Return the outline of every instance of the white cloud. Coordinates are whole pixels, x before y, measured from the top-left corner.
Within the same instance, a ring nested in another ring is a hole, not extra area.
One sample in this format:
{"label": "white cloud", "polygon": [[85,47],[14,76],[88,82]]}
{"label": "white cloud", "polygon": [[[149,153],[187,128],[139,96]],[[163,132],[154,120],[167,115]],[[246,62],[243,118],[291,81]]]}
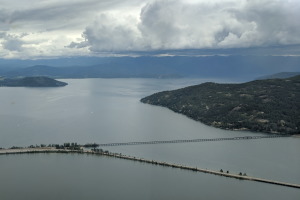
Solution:
{"label": "white cloud", "polygon": [[70,33],[65,35],[65,31],[62,32],[58,32],[52,33],[54,32],[33,33],[9,34],[4,32],[0,33],[0,45],[1,57],[8,58],[17,58],[26,59],[30,58],[51,57],[84,55],[88,55],[89,51],[86,49],[80,49],[80,52],[76,49],[66,48],[64,47],[77,38]]}
{"label": "white cloud", "polygon": [[128,50],[132,50],[140,48],[141,37],[138,29],[137,28],[137,19],[133,16],[123,16],[120,19],[120,15],[116,16],[112,14],[101,14],[93,24],[87,27],[82,36],[87,40],[85,42],[81,43],[91,47],[91,51],[102,51],[100,50],[112,51],[116,49]]}
{"label": "white cloud", "polygon": [[17,35],[8,34],[5,32],[1,32],[0,35],[0,44],[1,44],[3,49],[9,51],[19,52],[22,51],[23,47],[24,42],[20,39],[26,35],[27,34]]}
{"label": "white cloud", "polygon": [[154,1],[141,8],[140,17],[139,21],[133,20],[134,16],[128,16],[120,15],[112,17],[108,14],[104,13],[94,21],[91,25],[87,27],[83,34],[85,42],[76,44],[74,42],[72,47],[89,46],[91,51],[115,51],[138,50],[174,49],[197,48],[221,48],[244,47],[297,44],[300,44],[300,23],[296,20],[300,19],[300,2],[296,1],[286,1],[282,0],[272,1],[268,0],[262,1],[198,1],[168,0],[166,1]]}
{"label": "white cloud", "polygon": [[0,47],[1,57],[11,58],[22,57],[85,55],[102,52],[127,51],[139,51],[173,49],[198,49],[207,48],[216,49],[220,48],[253,47],[279,45],[300,44],[300,20],[300,0],[294,0],[182,0],[42,0],[6,0],[1,2],[0,15]]}
{"label": "white cloud", "polygon": [[[78,43],[83,41],[81,36],[84,29],[94,20],[97,15],[101,15],[102,12],[114,12],[123,14],[127,12],[138,11],[144,0],[42,0],[6,0],[0,2],[0,31],[4,32],[9,35],[14,36],[13,38],[4,37],[0,37],[0,47],[1,57],[9,58],[22,57],[57,56],[59,52],[61,56],[78,55],[86,55],[88,52],[87,48],[76,49],[66,48],[70,43],[74,42]],[[29,37],[18,37],[24,32],[30,33]],[[77,44],[76,46],[81,46]]]}

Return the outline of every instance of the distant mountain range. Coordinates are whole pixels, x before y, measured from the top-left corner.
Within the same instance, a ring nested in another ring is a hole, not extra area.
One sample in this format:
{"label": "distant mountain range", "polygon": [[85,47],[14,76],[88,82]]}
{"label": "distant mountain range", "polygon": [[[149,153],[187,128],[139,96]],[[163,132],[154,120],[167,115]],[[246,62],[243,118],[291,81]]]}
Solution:
{"label": "distant mountain range", "polygon": [[300,72],[280,72],[282,73],[278,73],[270,75],[258,77],[257,80],[270,79],[282,79],[289,78],[295,76],[300,75]]}
{"label": "distant mountain range", "polygon": [[26,77],[24,78],[4,78],[0,79],[0,87],[59,87],[66,86],[67,84],[67,83],[55,80],[51,78],[45,77]]}
{"label": "distant mountain range", "polygon": [[292,134],[300,134],[300,75],[285,79],[274,79],[258,80],[240,84],[226,84],[208,83],[192,86],[177,90],[160,92],[141,99],[141,102],[149,104],[167,107],[175,112],[183,114],[193,119],[208,125],[224,129],[237,130],[246,130],[269,133]]}
{"label": "distant mountain range", "polygon": [[195,56],[170,56],[162,55],[161,57],[157,56],[123,57],[78,57],[40,60],[8,60],[0,59],[0,76],[10,77],[29,76],[48,76],[54,78],[127,78],[135,77],[148,78],[171,78],[186,77],[209,78],[217,78],[241,81],[247,81],[255,79],[264,74],[272,74],[284,71],[288,71],[293,72],[300,71],[300,57],[294,56]]}
{"label": "distant mountain range", "polygon": [[23,68],[19,68],[7,71],[2,71],[1,75],[5,77],[16,77],[37,76],[46,76],[54,78],[178,78],[183,77],[177,74],[166,72],[160,69],[147,69],[142,67],[138,68],[135,66],[127,66],[125,67],[112,65],[108,64],[109,65],[95,66],[83,66],[61,67],[55,67],[42,65],[38,65],[30,67]]}

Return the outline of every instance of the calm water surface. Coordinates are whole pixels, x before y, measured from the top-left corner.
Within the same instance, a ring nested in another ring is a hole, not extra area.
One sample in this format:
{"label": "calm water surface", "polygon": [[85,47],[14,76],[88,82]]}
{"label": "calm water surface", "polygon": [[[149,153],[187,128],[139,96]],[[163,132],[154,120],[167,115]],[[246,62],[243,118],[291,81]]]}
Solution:
{"label": "calm water surface", "polygon": [[211,175],[197,173],[176,169],[154,166],[130,161],[86,155],[33,154],[26,155],[0,156],[1,167],[1,173],[0,192],[1,200],[36,199],[42,199],[46,200],[59,199],[81,200],[88,199],[171,199],[177,200],[188,199],[223,199],[238,200],[243,199],[247,200],[260,199],[280,199],[299,200],[299,190],[290,188],[248,181],[243,181]]}
{"label": "calm water surface", "polygon": [[[212,128],[163,108],[139,103],[140,98],[159,91],[174,89],[203,82],[208,80],[186,79],[167,80],[147,79],[90,79],[68,80],[69,86],[61,88],[0,88],[0,147],[25,146],[33,144],[74,142],[83,143],[91,142],[102,143],[140,141],[186,139],[228,137],[253,135],[258,133],[228,131]],[[31,155],[0,156],[0,175],[1,179],[0,188],[0,199],[36,199],[40,197],[52,199],[59,195],[66,199],[87,199],[95,197],[134,199],[182,198],[195,199],[202,197],[206,199],[216,199],[226,197],[232,199],[284,199],[298,199],[300,195],[300,190],[246,181],[240,181],[233,179],[160,167],[122,160],[82,155],[40,155]],[[105,149],[115,152],[152,159],[177,163],[217,170],[221,169],[236,173],[245,172],[249,175],[300,184],[300,157],[298,153],[300,149],[300,138],[279,138],[271,139],[174,144],[166,144],[110,147]]]}

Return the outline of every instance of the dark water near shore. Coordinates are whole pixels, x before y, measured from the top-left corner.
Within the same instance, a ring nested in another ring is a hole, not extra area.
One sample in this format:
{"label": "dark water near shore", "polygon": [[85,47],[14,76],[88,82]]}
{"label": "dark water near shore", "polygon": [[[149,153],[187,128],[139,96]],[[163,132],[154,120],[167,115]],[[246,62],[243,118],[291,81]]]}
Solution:
{"label": "dark water near shore", "polygon": [[[82,79],[80,80],[63,80],[70,84],[63,88],[0,88],[0,147],[21,146],[27,146],[32,144],[73,142],[84,143],[91,142],[102,143],[140,141],[186,139],[229,137],[253,135],[258,133],[226,131],[209,127],[163,108],[148,105],[140,103],[139,99],[158,91],[178,88],[202,82],[207,80],[186,79],[168,80],[144,79]],[[191,199],[244,199],[298,199],[300,195],[300,190],[265,184],[243,181],[210,175],[190,172],[115,159],[83,155],[57,155],[40,154],[36,155],[24,155],[0,156],[0,199],[54,199],[86,199],[95,198],[114,199],[118,198],[129,199],[180,199],[184,198]],[[249,175],[263,178],[300,184],[300,159],[299,155],[300,147],[300,138],[275,138],[271,139],[172,144],[109,147],[104,149],[129,155],[217,170],[221,169],[236,173],[245,172]]]}

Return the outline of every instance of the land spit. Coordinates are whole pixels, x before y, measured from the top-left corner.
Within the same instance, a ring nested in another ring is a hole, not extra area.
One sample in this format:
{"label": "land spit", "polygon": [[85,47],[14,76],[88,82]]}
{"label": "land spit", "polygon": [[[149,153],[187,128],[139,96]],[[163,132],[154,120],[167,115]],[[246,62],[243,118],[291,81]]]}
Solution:
{"label": "land spit", "polygon": [[227,172],[223,172],[219,171],[204,169],[201,168],[182,165],[177,164],[173,164],[165,162],[145,159],[132,156],[124,155],[119,153],[115,153],[91,150],[86,150],[82,149],[78,150],[62,149],[57,149],[53,147],[47,147],[43,148],[31,148],[9,149],[0,149],[0,155],[21,154],[45,153],[71,153],[88,154],[104,156],[112,157],[129,160],[156,165],[181,169],[186,170],[211,174],[244,180],[254,181],[259,182],[278,185],[300,189],[300,184],[294,184],[290,183],[271,180],[260,178],[243,175],[238,175]]}

